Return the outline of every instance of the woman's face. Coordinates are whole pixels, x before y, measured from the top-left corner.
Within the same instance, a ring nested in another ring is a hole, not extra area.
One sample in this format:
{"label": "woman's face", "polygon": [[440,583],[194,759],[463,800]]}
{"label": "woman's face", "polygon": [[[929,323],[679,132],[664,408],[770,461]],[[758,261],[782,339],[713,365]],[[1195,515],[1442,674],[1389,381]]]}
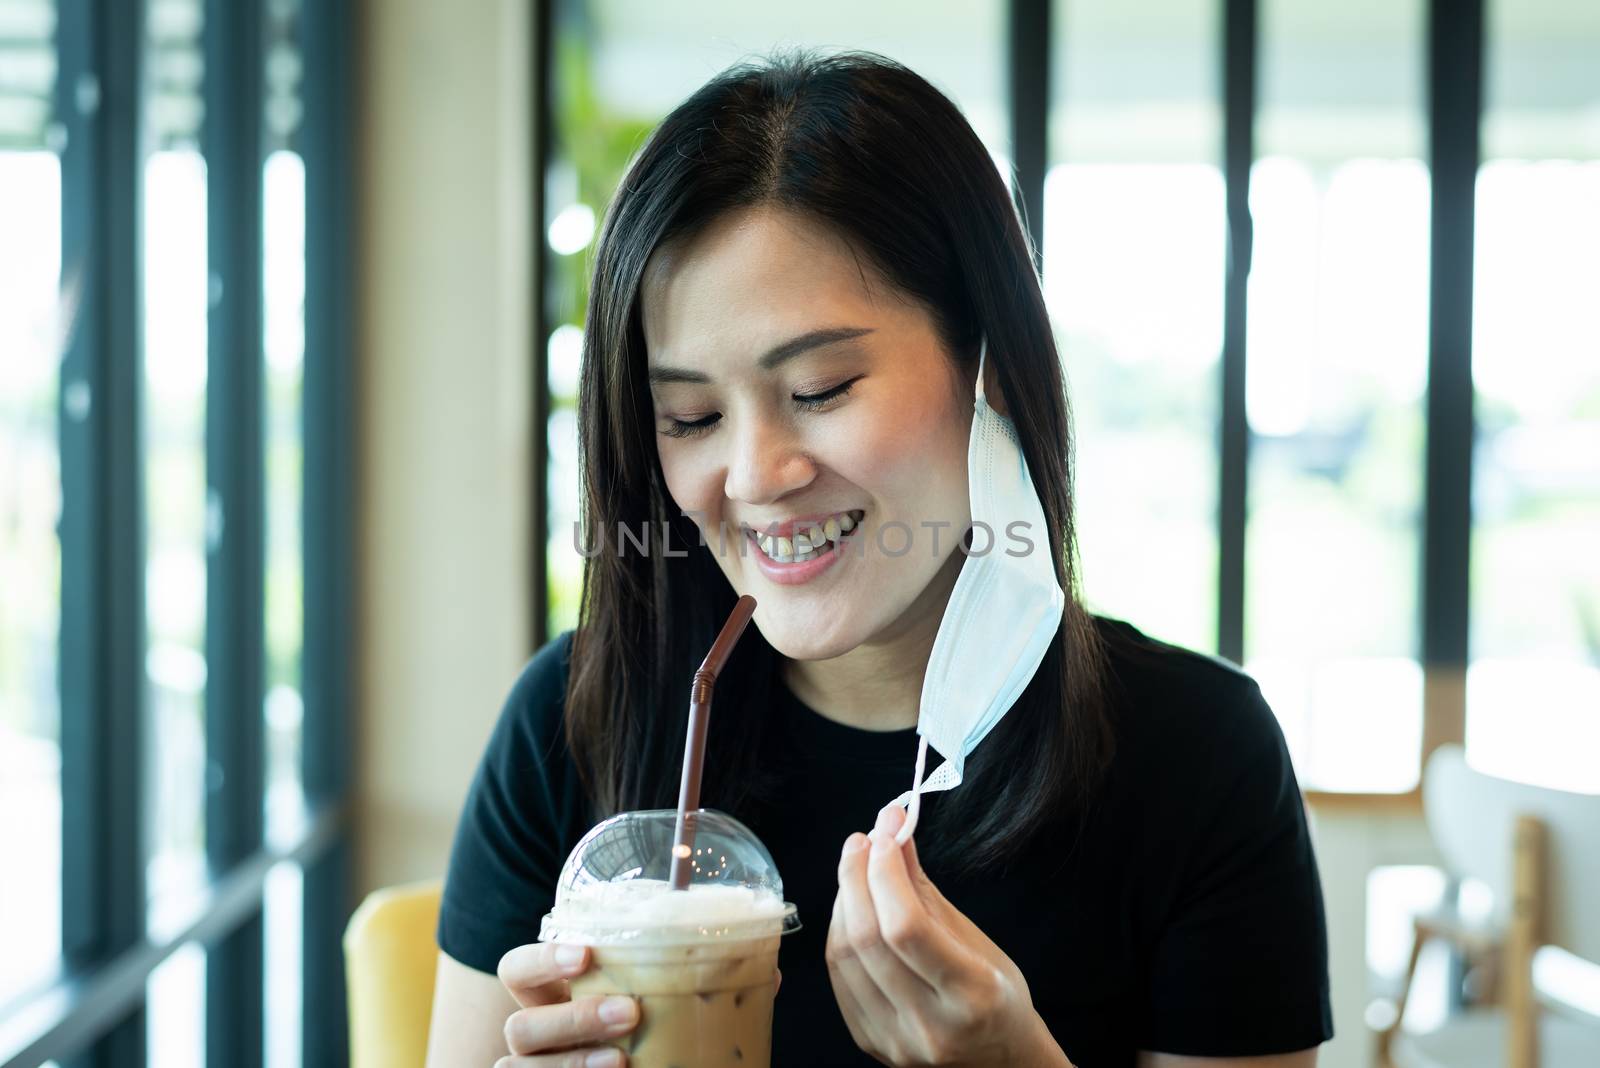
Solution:
{"label": "woman's face", "polygon": [[757,598],[756,623],[777,652],[795,659],[827,659],[868,643],[884,642],[938,618],[954,572],[961,533],[970,519],[966,463],[973,383],[955,367],[936,333],[931,313],[895,289],[827,228],[780,209],[761,206],[730,213],[687,242],[663,245],[647,265],[641,299],[658,450],[669,491],[680,510],[691,515],[735,590]]}

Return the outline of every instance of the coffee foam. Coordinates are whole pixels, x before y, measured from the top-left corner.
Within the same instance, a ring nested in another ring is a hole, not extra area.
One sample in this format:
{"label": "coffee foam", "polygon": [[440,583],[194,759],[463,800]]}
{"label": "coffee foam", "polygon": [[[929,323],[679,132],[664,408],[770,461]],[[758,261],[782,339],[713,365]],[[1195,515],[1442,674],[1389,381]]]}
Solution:
{"label": "coffee foam", "polygon": [[788,906],[780,897],[765,889],[725,884],[691,884],[687,889],[675,892],[665,880],[634,879],[572,887],[559,897],[546,922],[557,940],[624,940],[693,939],[759,933],[769,927],[775,934]]}

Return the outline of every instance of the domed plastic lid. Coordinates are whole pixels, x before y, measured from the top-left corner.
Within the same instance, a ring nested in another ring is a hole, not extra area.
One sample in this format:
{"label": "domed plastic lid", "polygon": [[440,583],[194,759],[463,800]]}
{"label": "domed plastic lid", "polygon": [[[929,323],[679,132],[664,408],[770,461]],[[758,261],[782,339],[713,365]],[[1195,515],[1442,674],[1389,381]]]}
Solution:
{"label": "domed plastic lid", "polygon": [[673,891],[669,883],[677,810],[661,809],[622,813],[597,824],[575,845],[560,874],[554,907],[542,920],[540,940],[600,944],[628,942],[671,944],[781,935],[800,928],[796,906],[783,900],[783,884],[772,857],[752,831],[733,817],[712,809],[697,810],[689,888]]}

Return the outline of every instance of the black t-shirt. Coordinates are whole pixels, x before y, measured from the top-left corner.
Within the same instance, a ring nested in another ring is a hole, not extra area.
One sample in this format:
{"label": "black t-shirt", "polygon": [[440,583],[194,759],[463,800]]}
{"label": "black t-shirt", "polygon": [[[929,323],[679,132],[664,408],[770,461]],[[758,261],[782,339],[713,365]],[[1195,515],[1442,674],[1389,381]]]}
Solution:
{"label": "black t-shirt", "polygon": [[[1110,656],[1116,751],[1107,779],[1074,848],[1053,849],[1043,840],[1000,878],[953,878],[927,866],[942,893],[1020,966],[1041,1016],[1077,1068],[1132,1065],[1139,1049],[1203,1056],[1247,1056],[1306,1049],[1332,1037],[1323,903],[1302,800],[1278,723],[1251,679],[1222,661],[1153,641],[1123,622],[1098,619]],[[536,653],[511,691],[472,785],[453,846],[438,930],[439,947],[462,964],[492,974],[505,951],[535,940],[565,857],[591,824],[561,725],[571,631]],[[772,714],[780,719],[771,752],[794,804],[766,813],[755,828],[773,856],[803,925],[780,944],[783,981],[774,1013],[774,1067],[876,1065],[852,1043],[832,992],[823,955],[840,849],[849,832],[870,830],[878,809],[910,785],[917,745],[914,729],[873,732],[830,721],[802,704],[780,681]]]}

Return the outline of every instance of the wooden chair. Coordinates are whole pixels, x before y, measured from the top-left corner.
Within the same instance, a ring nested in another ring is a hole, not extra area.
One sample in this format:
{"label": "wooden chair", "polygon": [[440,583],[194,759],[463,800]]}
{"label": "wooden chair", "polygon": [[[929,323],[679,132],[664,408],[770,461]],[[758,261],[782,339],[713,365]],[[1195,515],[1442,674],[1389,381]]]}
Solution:
{"label": "wooden chair", "polygon": [[[1452,875],[1473,877],[1490,886],[1501,940],[1451,922],[1420,921],[1395,1021],[1378,1036],[1382,1061],[1397,1068],[1431,1068],[1496,1065],[1518,1068],[1595,1068],[1600,1065],[1600,1023],[1542,1005],[1533,985],[1532,957],[1541,946],[1556,945],[1588,961],[1600,961],[1600,798],[1512,782],[1483,774],[1469,767],[1460,746],[1446,746],[1432,754],[1424,775],[1424,810],[1430,833]],[[1405,1003],[1423,943],[1430,938],[1445,938],[1466,952],[1494,960],[1499,1004],[1469,1009],[1452,1017],[1434,1031],[1418,1034],[1401,1030]]]}
{"label": "wooden chair", "polygon": [[443,883],[436,880],[373,891],[350,918],[343,940],[346,967],[351,1068],[420,1068],[426,1061],[438,951],[434,938]]}

